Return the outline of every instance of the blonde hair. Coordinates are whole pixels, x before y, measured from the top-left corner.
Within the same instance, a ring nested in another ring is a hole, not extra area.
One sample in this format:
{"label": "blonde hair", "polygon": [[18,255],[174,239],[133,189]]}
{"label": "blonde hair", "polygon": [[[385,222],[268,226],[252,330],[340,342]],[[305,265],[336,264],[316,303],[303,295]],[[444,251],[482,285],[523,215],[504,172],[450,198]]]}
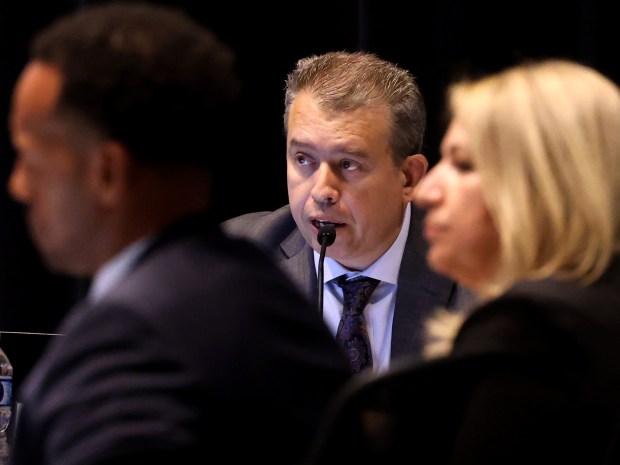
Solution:
{"label": "blonde hair", "polygon": [[500,235],[500,271],[484,292],[488,295],[497,295],[519,280],[534,280],[549,277],[578,280],[585,285],[597,279],[609,264],[612,254],[620,248],[619,210],[620,204],[620,93],[616,84],[589,67],[565,60],[550,59],[545,61],[522,64],[475,81],[455,83],[449,90],[449,108],[453,118],[465,127],[470,137],[473,162],[481,177],[483,194]]}

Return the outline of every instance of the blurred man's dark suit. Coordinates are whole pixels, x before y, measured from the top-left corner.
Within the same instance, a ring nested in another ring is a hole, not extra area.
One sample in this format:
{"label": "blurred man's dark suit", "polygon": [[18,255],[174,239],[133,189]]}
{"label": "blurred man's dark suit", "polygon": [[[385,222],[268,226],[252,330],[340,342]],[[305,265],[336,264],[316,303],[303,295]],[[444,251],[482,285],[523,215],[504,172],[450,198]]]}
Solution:
{"label": "blurred man's dark suit", "polygon": [[19,400],[23,403],[15,434],[28,440],[16,442],[13,452],[17,464],[147,464],[204,463],[219,459],[227,463],[248,463],[259,459],[274,463],[292,463],[300,457],[330,396],[350,377],[347,363],[319,316],[267,256],[251,243],[227,238],[217,225],[198,215],[174,225],[151,245],[119,284],[94,303],[88,297],[74,308],[59,329],[65,335],[55,339],[27,380]]}

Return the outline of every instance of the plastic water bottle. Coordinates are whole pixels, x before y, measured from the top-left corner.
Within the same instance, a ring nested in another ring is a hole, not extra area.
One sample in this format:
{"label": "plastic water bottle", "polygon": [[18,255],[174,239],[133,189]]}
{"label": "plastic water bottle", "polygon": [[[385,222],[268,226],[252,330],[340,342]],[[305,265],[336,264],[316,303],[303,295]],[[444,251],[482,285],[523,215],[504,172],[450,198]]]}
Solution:
{"label": "plastic water bottle", "polygon": [[13,368],[10,361],[0,346],[0,465],[4,465],[8,463],[9,449],[9,445],[7,435],[7,430],[11,419],[12,411],[12,398],[13,376]]}

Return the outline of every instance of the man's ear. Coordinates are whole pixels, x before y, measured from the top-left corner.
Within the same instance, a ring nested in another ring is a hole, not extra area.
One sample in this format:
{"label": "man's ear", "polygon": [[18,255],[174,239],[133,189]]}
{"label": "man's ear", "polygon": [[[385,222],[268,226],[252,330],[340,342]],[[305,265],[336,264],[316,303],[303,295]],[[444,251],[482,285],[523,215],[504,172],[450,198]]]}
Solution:
{"label": "man's ear", "polygon": [[128,151],[124,145],[114,141],[105,141],[97,146],[92,155],[91,174],[92,185],[102,205],[109,206],[117,204],[124,196],[129,186],[131,180],[133,167],[133,161]]}
{"label": "man's ear", "polygon": [[405,184],[403,187],[403,195],[407,201],[412,201],[414,197],[414,189],[428,170],[428,161],[424,155],[421,154],[409,155],[402,163],[402,170],[406,180]]}

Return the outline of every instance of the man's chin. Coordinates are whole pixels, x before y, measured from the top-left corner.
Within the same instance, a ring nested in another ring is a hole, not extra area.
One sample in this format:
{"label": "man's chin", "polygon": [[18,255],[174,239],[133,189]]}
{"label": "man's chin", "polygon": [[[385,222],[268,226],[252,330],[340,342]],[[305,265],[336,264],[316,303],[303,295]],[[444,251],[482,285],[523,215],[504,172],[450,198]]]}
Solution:
{"label": "man's chin", "polygon": [[42,250],[40,253],[44,264],[48,269],[54,273],[75,277],[80,277],[86,275],[83,265],[69,261],[66,256],[60,254]]}

